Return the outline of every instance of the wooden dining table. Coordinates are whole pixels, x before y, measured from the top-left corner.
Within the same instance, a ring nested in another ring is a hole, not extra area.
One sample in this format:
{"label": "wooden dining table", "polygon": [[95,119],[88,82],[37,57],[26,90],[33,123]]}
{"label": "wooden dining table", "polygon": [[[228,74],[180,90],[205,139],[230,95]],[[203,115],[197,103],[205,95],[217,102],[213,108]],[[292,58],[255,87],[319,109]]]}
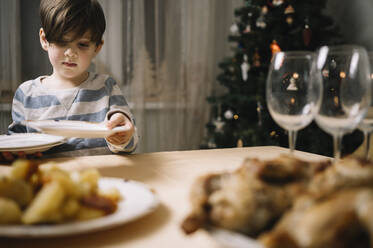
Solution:
{"label": "wooden dining table", "polygon": [[[205,247],[222,247],[207,231],[200,230],[188,236],[181,230],[181,223],[191,209],[189,194],[192,185],[199,176],[214,172],[230,171],[240,167],[245,158],[271,159],[283,153],[289,153],[288,149],[271,146],[262,147],[252,147],[183,151],[160,152],[125,155],[108,155],[41,159],[41,162],[55,161],[61,167],[70,171],[97,168],[102,176],[128,179],[138,181],[147,185],[153,190],[159,199],[160,204],[152,213],[130,222],[107,230],[96,231],[91,233],[50,238],[16,238],[0,237],[0,247],[83,247],[136,247],[141,248],[160,247]],[[294,155],[300,158],[313,161],[326,159],[326,157],[304,152],[295,151]],[[0,165],[0,173],[5,175],[10,169],[9,165]]]}

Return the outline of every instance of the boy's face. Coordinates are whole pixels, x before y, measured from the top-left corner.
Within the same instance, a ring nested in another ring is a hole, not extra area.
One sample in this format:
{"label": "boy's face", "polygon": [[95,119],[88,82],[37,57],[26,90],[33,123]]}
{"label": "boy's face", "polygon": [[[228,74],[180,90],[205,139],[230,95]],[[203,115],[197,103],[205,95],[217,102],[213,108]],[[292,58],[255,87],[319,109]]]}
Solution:
{"label": "boy's face", "polygon": [[75,80],[79,81],[87,76],[87,70],[90,65],[92,60],[100,50],[102,46],[102,43],[97,46],[96,43],[92,42],[90,38],[91,37],[90,32],[86,32],[83,36],[75,40],[71,41],[71,37],[73,37],[73,34],[67,34],[62,38],[67,41],[62,43],[49,43],[45,38],[44,32],[41,28],[40,33],[40,39],[43,49],[48,52],[49,59],[53,67],[53,73],[55,73],[60,77],[69,80]]}

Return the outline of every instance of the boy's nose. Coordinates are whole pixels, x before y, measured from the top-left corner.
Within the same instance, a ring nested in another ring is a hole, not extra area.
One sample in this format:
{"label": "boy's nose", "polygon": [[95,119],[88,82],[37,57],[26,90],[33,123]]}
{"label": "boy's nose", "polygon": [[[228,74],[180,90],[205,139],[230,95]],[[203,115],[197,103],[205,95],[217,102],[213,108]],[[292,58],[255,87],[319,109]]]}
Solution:
{"label": "boy's nose", "polygon": [[75,51],[73,51],[75,50],[71,48],[67,48],[64,54],[65,56],[72,57],[76,57],[77,55]]}

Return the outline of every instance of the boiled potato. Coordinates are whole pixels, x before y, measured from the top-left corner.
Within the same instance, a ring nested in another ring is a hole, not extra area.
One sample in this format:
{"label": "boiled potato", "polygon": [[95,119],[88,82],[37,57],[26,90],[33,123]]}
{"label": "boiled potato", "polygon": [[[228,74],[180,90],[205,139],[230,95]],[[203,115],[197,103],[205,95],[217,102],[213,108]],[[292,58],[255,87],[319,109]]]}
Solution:
{"label": "boiled potato", "polygon": [[18,179],[13,179],[6,177],[0,177],[0,197],[9,198],[15,201],[21,208],[25,206],[30,203],[33,197],[33,191],[31,185],[26,182],[26,181]]}
{"label": "boiled potato", "polygon": [[50,217],[57,213],[60,208],[65,196],[65,193],[61,184],[57,181],[52,181],[52,182],[45,184],[35,197],[31,203],[27,208],[24,213],[22,217],[22,222],[26,224],[32,224],[50,221]]}
{"label": "boiled potato", "polygon": [[97,169],[90,169],[82,171],[69,172],[63,170],[53,162],[46,163],[40,165],[32,161],[19,159],[13,163],[12,168],[8,176],[0,176],[0,224],[20,223],[25,224],[52,223],[59,223],[74,220],[84,220],[96,218],[104,216],[115,211],[120,197],[120,192],[114,188],[99,190],[98,185],[100,175]]}
{"label": "boiled potato", "polygon": [[38,165],[34,162],[30,160],[20,159],[18,159],[12,163],[12,169],[11,169],[9,177],[13,179],[15,179],[28,180],[28,179],[33,173],[37,171],[38,167]]}
{"label": "boiled potato", "polygon": [[100,177],[100,176],[99,172],[95,169],[88,169],[77,174],[73,174],[74,180],[78,185],[79,186],[75,189],[79,192],[80,196],[81,197],[96,194],[98,189],[98,181]]}
{"label": "boiled potato", "polygon": [[6,224],[19,223],[21,219],[21,214],[22,214],[20,209],[16,202],[10,199],[4,198],[0,198],[0,224]]}
{"label": "boiled potato", "polygon": [[57,181],[62,186],[64,191],[65,191],[66,195],[70,196],[79,197],[80,195],[78,190],[77,189],[78,185],[72,180],[69,173],[60,169],[56,168],[46,171],[44,171],[41,176],[42,177],[42,181],[48,183],[48,182]]}

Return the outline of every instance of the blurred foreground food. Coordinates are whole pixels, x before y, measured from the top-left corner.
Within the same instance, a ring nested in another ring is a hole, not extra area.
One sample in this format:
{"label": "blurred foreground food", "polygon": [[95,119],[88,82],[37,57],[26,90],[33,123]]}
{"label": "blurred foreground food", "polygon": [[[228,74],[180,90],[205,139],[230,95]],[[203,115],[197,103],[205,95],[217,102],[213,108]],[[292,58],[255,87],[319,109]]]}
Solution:
{"label": "blurred foreground food", "polygon": [[207,228],[212,225],[241,233],[257,239],[264,246],[270,248],[312,248],[331,247],[335,248],[350,247],[373,247],[373,166],[371,162],[353,158],[346,158],[333,164],[329,161],[317,162],[311,162],[303,161],[288,155],[283,155],[275,159],[267,161],[263,161],[256,159],[247,159],[237,171],[213,174],[203,176],[196,181],[191,191],[192,210],[181,225],[185,233],[190,234],[201,228]]}
{"label": "blurred foreground food", "polygon": [[120,194],[118,190],[114,188],[103,191],[98,188],[98,182],[100,178],[99,172],[95,169],[91,169],[79,172],[68,172],[59,168],[53,163],[44,164],[40,165],[34,161],[28,160],[18,160],[13,162],[11,170],[9,174],[0,176],[0,224],[25,224],[58,223],[77,220],[83,220],[101,217],[114,212],[120,199]]}

